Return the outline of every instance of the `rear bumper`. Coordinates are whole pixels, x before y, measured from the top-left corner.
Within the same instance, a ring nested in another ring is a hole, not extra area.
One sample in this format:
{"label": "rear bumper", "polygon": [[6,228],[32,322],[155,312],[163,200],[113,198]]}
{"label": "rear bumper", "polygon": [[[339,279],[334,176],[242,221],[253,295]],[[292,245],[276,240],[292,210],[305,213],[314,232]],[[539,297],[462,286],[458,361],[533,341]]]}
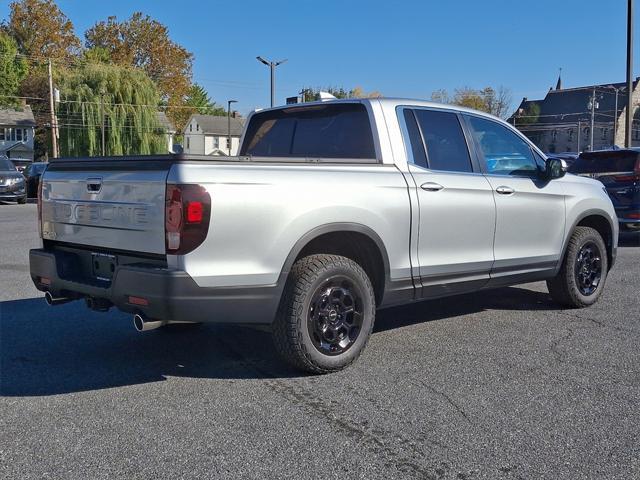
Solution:
{"label": "rear bumper", "polygon": [[[269,324],[274,320],[280,297],[281,289],[275,286],[220,288],[200,288],[186,272],[153,266],[145,266],[141,264],[117,266],[110,285],[79,279],[62,278],[60,253],[41,249],[32,249],[30,253],[30,275],[37,289],[50,292],[55,297],[68,297],[78,299],[89,297],[107,300],[122,311],[130,313],[142,313],[151,319],[233,324]],[[148,300],[148,305],[136,305],[129,303],[130,295]],[[44,276],[46,283],[41,282]]]}

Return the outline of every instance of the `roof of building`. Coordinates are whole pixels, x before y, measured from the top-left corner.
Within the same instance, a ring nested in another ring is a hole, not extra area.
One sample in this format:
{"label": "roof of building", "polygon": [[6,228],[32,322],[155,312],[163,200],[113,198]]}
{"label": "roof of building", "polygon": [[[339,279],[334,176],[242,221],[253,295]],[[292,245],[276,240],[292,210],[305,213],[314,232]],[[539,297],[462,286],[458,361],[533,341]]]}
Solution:
{"label": "roof of building", "polygon": [[176,128],[167,116],[165,112],[157,111],[156,113],[157,119],[161,127],[165,132],[170,133],[176,133]]}
{"label": "roof of building", "polygon": [[[187,124],[191,123],[191,119],[195,119],[200,127],[202,133],[207,134],[228,135],[228,118],[225,116],[217,116],[209,115],[195,114],[194,113]],[[231,136],[241,136],[244,124],[244,118],[235,117],[231,117]]]}
{"label": "roof of building", "polygon": [[35,126],[35,121],[31,107],[27,105],[17,108],[0,108],[0,125],[11,126]]}
{"label": "roof of building", "polygon": [[[598,107],[595,111],[595,122],[612,123],[615,115],[620,116],[627,101],[626,83],[612,83],[571,88],[550,89],[543,100],[529,100],[525,97],[509,120],[511,124],[514,116],[517,123],[519,117],[523,119],[527,118],[529,123],[546,124],[567,123],[590,120],[590,114],[589,103],[595,87]],[[533,105],[537,105],[540,110],[538,118],[528,118],[528,113]],[[617,111],[615,110],[616,94],[615,89],[619,89]],[[633,89],[637,88],[640,78],[634,80]],[[559,78],[558,84],[562,85]]]}

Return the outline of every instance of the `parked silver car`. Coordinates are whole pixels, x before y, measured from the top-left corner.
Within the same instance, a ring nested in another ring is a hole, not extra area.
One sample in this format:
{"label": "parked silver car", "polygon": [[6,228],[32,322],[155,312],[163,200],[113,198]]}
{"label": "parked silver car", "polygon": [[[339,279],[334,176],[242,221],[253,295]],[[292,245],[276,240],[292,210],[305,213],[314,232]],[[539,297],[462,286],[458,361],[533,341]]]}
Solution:
{"label": "parked silver car", "polygon": [[373,327],[376,309],[415,301],[545,279],[552,295],[561,304],[573,307],[591,306],[600,296],[616,255],[618,227],[613,206],[599,181],[566,174],[562,160],[548,159],[519,132],[501,120],[479,112],[414,100],[369,99],[309,103],[254,112],[247,120],[239,157],[170,156],[54,159],[44,174],[40,204],[43,247],[30,251],[31,277],[51,305],[84,298],[91,309],[106,310],[113,306],[132,314],[137,329],[146,330],[176,321],[235,323],[270,325],[278,352],[296,367],[313,372],[331,372],[348,366],[363,351]]}

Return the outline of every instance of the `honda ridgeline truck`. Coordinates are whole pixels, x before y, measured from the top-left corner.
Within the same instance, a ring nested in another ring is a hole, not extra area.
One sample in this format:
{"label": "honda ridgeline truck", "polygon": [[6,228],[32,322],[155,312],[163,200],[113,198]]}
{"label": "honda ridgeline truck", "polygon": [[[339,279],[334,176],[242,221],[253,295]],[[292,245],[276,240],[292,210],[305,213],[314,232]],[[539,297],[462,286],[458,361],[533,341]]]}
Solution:
{"label": "honda ridgeline truck", "polygon": [[616,256],[619,222],[601,182],[568,174],[562,160],[546,158],[528,139],[502,120],[475,111],[414,100],[369,99],[307,103],[257,111],[249,115],[237,158],[183,155],[55,159],[43,175],[39,200],[39,223],[43,247],[30,251],[30,274],[50,305],[81,299],[93,310],[106,311],[113,307],[132,314],[137,330],[146,330],[175,322],[209,322],[270,326],[277,350],[290,363],[303,370],[320,373],[342,369],[359,357],[371,333],[377,308],[545,279],[552,297],[561,305],[587,307],[599,299]]}

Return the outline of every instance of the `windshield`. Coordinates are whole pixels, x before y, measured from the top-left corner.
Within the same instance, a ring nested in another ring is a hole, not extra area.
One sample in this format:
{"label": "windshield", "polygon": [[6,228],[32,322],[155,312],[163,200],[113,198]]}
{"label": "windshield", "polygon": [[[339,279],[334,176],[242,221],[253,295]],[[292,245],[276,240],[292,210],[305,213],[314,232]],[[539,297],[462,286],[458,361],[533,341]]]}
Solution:
{"label": "windshield", "polygon": [[16,171],[14,164],[9,160],[6,158],[0,158],[0,171]]}

